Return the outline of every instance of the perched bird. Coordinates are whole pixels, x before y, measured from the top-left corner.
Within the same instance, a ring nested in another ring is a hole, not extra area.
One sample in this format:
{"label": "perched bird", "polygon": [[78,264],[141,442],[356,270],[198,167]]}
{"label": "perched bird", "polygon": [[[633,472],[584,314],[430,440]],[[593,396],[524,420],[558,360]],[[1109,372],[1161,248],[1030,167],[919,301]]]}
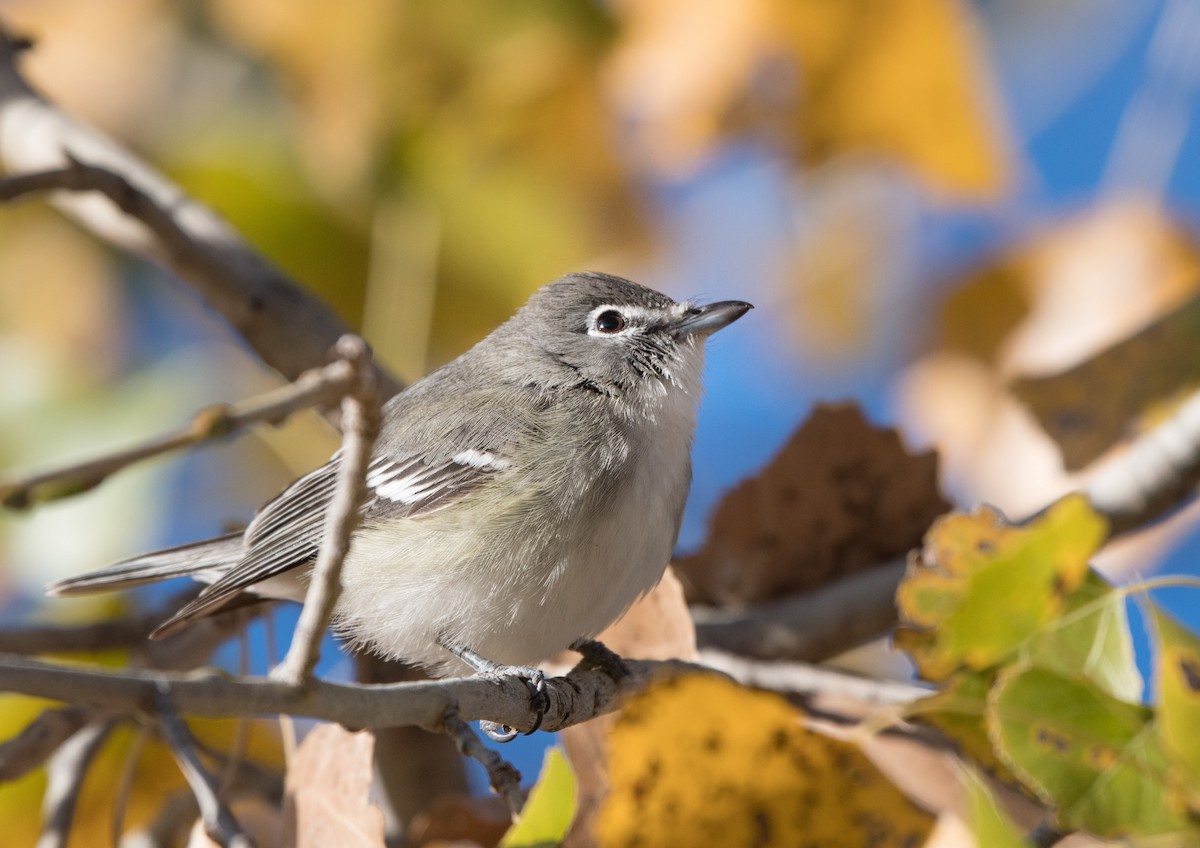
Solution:
{"label": "perched bird", "polygon": [[[690,451],[702,388],[705,339],[752,308],[747,302],[680,303],[631,281],[596,273],[571,274],[538,290],[514,316],[467,352],[388,400],[366,479],[367,499],[342,570],[342,591],[334,612],[334,629],[357,646],[446,674],[468,667],[479,673],[535,676],[531,665],[604,629],[658,582],[672,553],[691,476]],[[210,585],[155,631],[160,636],[250,596],[302,600],[341,462],[336,454],[328,463],[291,484],[260,510],[244,532],[148,554],[49,587],[54,595],[117,589],[187,574]]]}

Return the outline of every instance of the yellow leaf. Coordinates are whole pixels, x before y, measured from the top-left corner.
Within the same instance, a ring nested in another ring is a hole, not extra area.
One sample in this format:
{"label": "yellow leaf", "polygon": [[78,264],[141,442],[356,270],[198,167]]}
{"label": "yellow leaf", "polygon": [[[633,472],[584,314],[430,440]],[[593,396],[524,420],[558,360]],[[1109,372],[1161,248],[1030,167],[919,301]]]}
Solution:
{"label": "yellow leaf", "polygon": [[532,848],[559,844],[565,839],[574,819],[577,806],[577,782],[573,769],[561,749],[556,747],[547,751],[541,773],[529,796],[518,820],[500,841],[500,848]]}
{"label": "yellow leaf", "polygon": [[801,714],[777,695],[748,690],[717,676],[697,675],[657,684],[630,701],[616,721],[609,740],[611,792],[597,818],[596,833],[601,846],[642,846],[714,845],[731,846],[855,845],[894,846],[923,844],[933,822],[890,783],[855,746],[804,729]]}
{"label": "yellow leaf", "polygon": [[[656,166],[669,171],[690,170],[724,138],[750,130],[777,140],[781,135],[811,163],[820,163],[857,150],[897,159],[916,170],[933,189],[951,197],[991,197],[1003,190],[1011,171],[982,57],[982,45],[974,33],[968,5],[956,0],[639,0],[616,4],[623,27],[609,75],[618,103],[638,132],[638,144]],[[798,69],[801,89],[797,97],[788,98],[788,70]]]}
{"label": "yellow leaf", "polygon": [[1011,174],[988,89],[982,44],[974,31],[968,6],[958,0],[820,0],[780,1],[778,15],[800,61],[804,81],[803,106],[799,119],[804,150],[810,160],[821,160],[851,149],[863,149],[900,159],[913,168],[936,190],[953,197],[992,197],[1002,190]]}

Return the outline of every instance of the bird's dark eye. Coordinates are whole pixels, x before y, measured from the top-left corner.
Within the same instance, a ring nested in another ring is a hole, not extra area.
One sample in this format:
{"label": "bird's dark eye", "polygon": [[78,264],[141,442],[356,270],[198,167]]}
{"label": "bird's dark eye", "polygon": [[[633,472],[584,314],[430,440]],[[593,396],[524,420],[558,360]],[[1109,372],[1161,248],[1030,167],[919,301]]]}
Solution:
{"label": "bird's dark eye", "polygon": [[595,320],[595,327],[599,332],[607,334],[614,334],[619,332],[625,328],[626,324],[624,316],[619,312],[615,310],[606,310],[598,315]]}

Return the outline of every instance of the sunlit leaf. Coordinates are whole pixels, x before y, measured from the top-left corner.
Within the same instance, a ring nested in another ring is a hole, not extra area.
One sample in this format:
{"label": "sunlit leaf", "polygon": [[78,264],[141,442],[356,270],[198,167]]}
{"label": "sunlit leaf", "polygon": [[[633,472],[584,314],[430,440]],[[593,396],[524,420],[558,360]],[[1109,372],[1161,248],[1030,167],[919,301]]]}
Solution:
{"label": "sunlit leaf", "polygon": [[542,770],[530,793],[518,820],[500,842],[500,848],[536,848],[540,846],[556,845],[563,841],[573,822],[577,805],[576,797],[577,783],[573,769],[560,748],[554,747],[546,752]]}
{"label": "sunlit leaf", "polygon": [[968,759],[994,774],[1007,775],[1007,767],[996,757],[986,724],[986,707],[988,694],[995,677],[993,673],[960,672],[931,695],[911,705],[908,714],[913,720],[936,727],[951,740]]}
{"label": "sunlit leaf", "polygon": [[611,793],[599,815],[596,832],[602,846],[753,845],[837,845],[909,846],[922,844],[933,823],[884,778],[856,747],[804,729],[794,708],[777,695],[747,690],[716,676],[693,676],[655,685],[629,702],[617,720],[609,740]]}
{"label": "sunlit leaf", "polygon": [[1001,807],[983,779],[976,773],[968,771],[964,773],[964,783],[967,791],[971,830],[976,840],[976,848],[1028,848],[1029,844],[1006,813]]}
{"label": "sunlit leaf", "polygon": [[1200,837],[1184,813],[1175,808],[1164,789],[1170,762],[1160,742],[1150,709],[1114,698],[1090,682],[1034,667],[1017,667],[1000,675],[990,698],[989,723],[999,755],[1046,803],[1058,809],[1059,824],[1069,829],[1085,829],[1104,837],[1139,836],[1191,833],[1192,840]]}
{"label": "sunlit leaf", "polygon": [[1163,747],[1171,757],[1185,767],[1194,781],[1200,782],[1200,637],[1180,625],[1171,617],[1160,609],[1152,606],[1151,610],[1159,648],[1155,661],[1156,698],[1158,709],[1158,729]]}
{"label": "sunlit leaf", "polygon": [[1137,667],[1129,624],[1125,597],[1094,571],[1089,570],[1083,582],[1069,597],[1060,617],[1042,631],[1030,645],[1025,654],[1029,662],[1066,675],[1084,677],[1108,694],[1121,700],[1136,702],[1141,699],[1143,687],[1142,677]]}
{"label": "sunlit leaf", "polygon": [[1065,610],[1070,595],[1086,578],[1088,557],[1099,547],[1107,533],[1106,524],[1080,496],[1070,496],[1056,503],[1038,520],[1024,527],[1009,526],[999,515],[985,508],[972,515],[952,515],[937,522],[928,534],[923,556],[913,560],[896,596],[902,618],[915,633],[897,637],[902,647],[912,647],[921,674],[930,680],[941,680],[961,668],[984,669],[998,663]]}

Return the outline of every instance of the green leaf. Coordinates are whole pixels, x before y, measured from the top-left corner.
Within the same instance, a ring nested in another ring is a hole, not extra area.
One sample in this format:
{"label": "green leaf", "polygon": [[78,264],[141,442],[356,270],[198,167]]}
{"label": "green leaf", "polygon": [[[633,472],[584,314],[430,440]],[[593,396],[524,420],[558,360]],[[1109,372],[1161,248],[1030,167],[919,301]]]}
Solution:
{"label": "green leaf", "polygon": [[995,672],[961,672],[932,694],[911,705],[906,712],[907,717],[936,728],[957,745],[961,752],[974,763],[991,773],[1010,779],[1006,766],[995,755],[992,742],[989,737],[985,719],[988,692],[995,679]]}
{"label": "green leaf", "polygon": [[1067,608],[1067,599],[1084,581],[1088,573],[1087,561],[1108,535],[1106,523],[1081,496],[1069,496],[1056,503],[1038,520],[1021,528],[1007,524],[997,513],[984,509],[972,515],[952,515],[937,522],[928,534],[922,556],[914,559],[897,593],[897,603],[906,625],[898,636],[897,643],[911,653],[925,679],[942,680],[963,668],[983,670],[1004,661]]}
{"label": "green leaf", "polygon": [[1000,674],[989,698],[988,725],[998,753],[1016,775],[1049,805],[1057,808],[1059,825],[1068,829],[1084,829],[1108,838],[1190,833],[1193,839],[1200,834],[1164,790],[1170,767],[1149,709],[1117,699],[1086,679],[1071,678],[1040,667],[1018,667]]}
{"label": "green leaf", "polygon": [[1096,572],[1089,570],[1082,584],[1068,599],[1063,614],[1039,635],[1026,652],[1029,662],[1068,677],[1083,676],[1105,692],[1118,699],[1134,703],[1140,702],[1143,689],[1143,680],[1137,668],[1124,595],[1118,592]]}
{"label": "green leaf", "polygon": [[1177,796],[1184,807],[1200,808],[1200,737],[1196,734],[1200,724],[1200,638],[1176,622],[1172,617],[1152,605],[1150,609],[1159,647],[1156,659],[1156,692],[1158,707],[1157,727],[1161,744],[1170,759],[1182,769],[1177,777]]}
{"label": "green leaf", "polygon": [[965,771],[964,782],[967,795],[970,826],[977,848],[1029,848],[1029,844],[1004,810],[999,805],[983,778],[974,771]]}
{"label": "green leaf", "polygon": [[577,782],[573,769],[559,747],[547,750],[540,775],[532,789],[519,819],[507,832],[500,843],[500,848],[530,848],[560,844],[565,838],[574,820],[577,809]]}

